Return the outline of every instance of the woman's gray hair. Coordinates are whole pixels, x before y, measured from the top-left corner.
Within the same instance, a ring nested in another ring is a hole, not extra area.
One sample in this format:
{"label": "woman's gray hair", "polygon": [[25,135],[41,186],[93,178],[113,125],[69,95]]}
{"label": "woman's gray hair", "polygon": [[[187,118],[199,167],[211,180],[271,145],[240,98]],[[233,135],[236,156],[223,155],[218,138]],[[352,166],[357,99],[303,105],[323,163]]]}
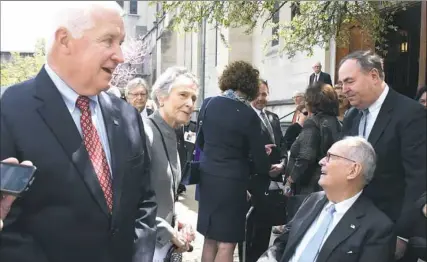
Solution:
{"label": "woman's gray hair", "polygon": [[349,136],[341,140],[348,148],[346,155],[346,157],[362,165],[362,170],[364,178],[365,184],[366,186],[373,179],[374,173],[376,166],[376,154],[374,149],[372,146],[365,138],[357,136]]}
{"label": "woman's gray hair", "polygon": [[168,68],[165,72],[161,74],[154,84],[152,88],[151,98],[154,100],[157,105],[159,105],[158,96],[168,96],[171,90],[175,85],[178,79],[185,78],[191,80],[198,88],[199,86],[198,81],[196,76],[185,67],[174,66]]}
{"label": "woman's gray hair", "polygon": [[129,94],[130,91],[138,87],[143,87],[146,91],[147,95],[149,91],[148,89],[148,85],[146,81],[142,78],[137,77],[128,82],[125,88],[125,97],[127,98]]}

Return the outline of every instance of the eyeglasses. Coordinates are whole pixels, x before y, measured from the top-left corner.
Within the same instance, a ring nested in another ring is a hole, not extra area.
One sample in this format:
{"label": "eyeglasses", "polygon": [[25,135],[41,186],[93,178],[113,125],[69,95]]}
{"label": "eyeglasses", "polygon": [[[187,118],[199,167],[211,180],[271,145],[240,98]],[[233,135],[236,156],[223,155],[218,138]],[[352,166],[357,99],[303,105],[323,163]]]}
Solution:
{"label": "eyeglasses", "polygon": [[128,94],[135,97],[139,96],[144,97],[148,94],[144,93],[130,93]]}
{"label": "eyeglasses", "polygon": [[328,162],[330,161],[330,157],[333,156],[344,159],[350,161],[354,163],[355,163],[357,162],[353,160],[339,155],[334,154],[327,152],[326,157],[326,161]]}

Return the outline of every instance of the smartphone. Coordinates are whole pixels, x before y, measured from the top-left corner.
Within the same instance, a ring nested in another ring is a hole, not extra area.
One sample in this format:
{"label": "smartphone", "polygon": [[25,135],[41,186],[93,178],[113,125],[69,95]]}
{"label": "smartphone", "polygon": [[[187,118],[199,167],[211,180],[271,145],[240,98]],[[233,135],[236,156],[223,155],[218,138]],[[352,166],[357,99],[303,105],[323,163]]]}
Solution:
{"label": "smartphone", "polygon": [[1,193],[4,193],[16,196],[19,196],[32,182],[34,178],[34,174],[36,170],[36,166],[30,166],[0,162],[0,189]]}

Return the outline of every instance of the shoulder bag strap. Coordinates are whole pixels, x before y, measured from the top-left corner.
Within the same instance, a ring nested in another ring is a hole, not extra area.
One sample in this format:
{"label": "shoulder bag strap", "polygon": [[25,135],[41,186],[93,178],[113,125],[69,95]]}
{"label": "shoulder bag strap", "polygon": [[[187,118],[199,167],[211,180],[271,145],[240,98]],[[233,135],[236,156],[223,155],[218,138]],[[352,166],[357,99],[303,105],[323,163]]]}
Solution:
{"label": "shoulder bag strap", "polygon": [[[165,141],[164,137],[159,127],[155,121],[151,118],[149,118],[152,122],[158,131],[161,137],[162,142],[169,165],[171,170],[173,183],[172,188],[173,186],[173,191],[174,203],[176,199],[176,177],[173,171],[169,155]],[[173,204],[173,215],[175,215],[175,207]]]}

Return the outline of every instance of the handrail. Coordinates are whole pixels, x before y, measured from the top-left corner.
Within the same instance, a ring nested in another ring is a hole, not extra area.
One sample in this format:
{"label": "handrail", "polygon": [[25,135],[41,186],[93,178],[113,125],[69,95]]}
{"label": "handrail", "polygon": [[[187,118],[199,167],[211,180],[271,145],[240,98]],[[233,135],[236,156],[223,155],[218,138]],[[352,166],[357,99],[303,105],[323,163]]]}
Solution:
{"label": "handrail", "polygon": [[296,112],[296,110],[293,111],[279,118],[279,120],[280,120],[287,117],[288,116]]}

